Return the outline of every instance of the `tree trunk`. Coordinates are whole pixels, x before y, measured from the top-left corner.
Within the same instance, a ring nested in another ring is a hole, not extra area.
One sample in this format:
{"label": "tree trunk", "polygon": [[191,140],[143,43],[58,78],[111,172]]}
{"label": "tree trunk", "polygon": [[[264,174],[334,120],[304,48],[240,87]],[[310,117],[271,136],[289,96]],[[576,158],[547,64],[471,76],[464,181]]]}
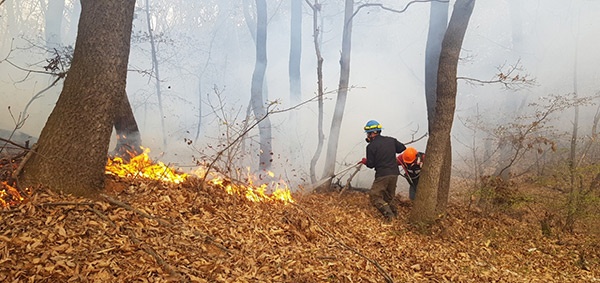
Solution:
{"label": "tree trunk", "polygon": [[147,27],[149,36],[149,42],[151,46],[151,50],[152,64],[155,77],[155,83],[159,112],[159,117],[161,124],[161,128],[163,140],[163,151],[167,151],[167,137],[165,125],[165,119],[162,101],[161,83],[160,78],[159,67],[159,63],[157,59],[157,53],[153,30],[151,24],[151,18],[149,8],[149,0],[146,0],[145,5],[145,10],[147,23]]}
{"label": "tree trunk", "polygon": [[438,71],[437,92],[437,98],[435,110],[436,123],[432,124],[426,150],[427,154],[427,160],[424,164],[419,183],[419,193],[416,197],[414,205],[409,217],[410,223],[418,223],[431,224],[436,219],[437,191],[443,170],[452,170],[448,167],[444,167],[450,143],[450,134],[453,122],[456,101],[457,85],[456,75],[459,56],[466,29],[475,4],[475,0],[457,0],[454,6],[451,18],[443,40]]}
{"label": "tree trunk", "polygon": [[[435,122],[435,111],[437,92],[437,80],[439,61],[444,35],[446,31],[448,16],[448,2],[431,2],[429,26],[426,48],[425,67],[425,91],[427,107],[428,126],[429,132]],[[436,210],[439,210],[438,213],[443,213],[446,205],[450,186],[450,170],[446,170],[441,172],[440,177],[439,186],[436,191],[437,199]],[[451,158],[451,151],[449,147],[443,160],[444,164],[444,168],[452,168],[448,165],[452,161],[445,158]]]}
{"label": "tree trunk", "polygon": [[340,75],[338,91],[329,137],[323,177],[328,177],[333,175],[335,171],[338,143],[348,90],[349,83],[350,65],[351,46],[352,24],[352,17],[354,9],[354,0],[345,0],[344,24],[343,31],[342,46],[340,62]]}
{"label": "tree trunk", "polygon": [[[291,0],[291,18],[290,23],[291,27],[290,34],[289,74],[290,94],[290,102],[291,106],[299,105],[301,101],[301,75],[300,68],[302,48],[302,0]],[[293,160],[300,160],[301,152],[300,134],[297,129],[299,125],[298,115],[298,111],[292,110],[289,114],[290,122],[287,128],[289,134],[290,140],[289,152],[290,156]]]}
{"label": "tree trunk", "polygon": [[116,103],[116,113],[114,125],[116,133],[117,143],[111,155],[120,157],[127,161],[132,157],[143,153],[141,137],[137,123],[126,93],[124,90],[120,98],[120,102]]}
{"label": "tree trunk", "polygon": [[114,1],[104,0],[82,0],[82,14],[80,18],[76,44],[71,68],[65,80],[62,92],[41,133],[35,153],[25,164],[19,179],[21,187],[32,187],[43,185],[53,190],[78,195],[93,195],[103,188],[105,178],[104,171],[111,134],[116,115],[114,104],[122,98],[125,90],[133,15],[135,0]]}
{"label": "tree trunk", "polygon": [[318,21],[318,16],[320,12],[320,5],[318,0],[315,0],[311,7],[313,11],[313,41],[317,62],[317,79],[318,107],[317,142],[317,147],[310,163],[310,173],[311,183],[317,183],[316,172],[316,164],[321,154],[324,142],[323,123],[324,118],[323,107],[323,72],[322,74],[323,58],[321,54],[319,39],[320,35]]}
{"label": "tree trunk", "polygon": [[45,15],[45,31],[46,47],[50,50],[57,48],[62,44],[61,36],[63,13],[65,6],[65,0],[49,0],[47,8]]}
{"label": "tree trunk", "polygon": [[[298,105],[301,101],[301,78],[300,67],[302,48],[302,40],[301,42],[302,34],[302,0],[291,0],[291,28],[290,43],[289,66],[290,99],[291,105]],[[290,112],[294,113],[297,111],[292,111]],[[296,126],[296,123],[291,124]]]}
{"label": "tree trunk", "polygon": [[[256,60],[255,67],[252,78],[251,93],[251,102],[253,111],[256,119],[261,119],[267,115],[263,97],[263,87],[267,63],[266,41],[267,33],[267,6],[265,0],[256,0],[257,16],[256,43]],[[259,163],[259,169],[264,171],[269,170],[272,162],[271,125],[269,118],[267,117],[259,123],[260,148]]]}

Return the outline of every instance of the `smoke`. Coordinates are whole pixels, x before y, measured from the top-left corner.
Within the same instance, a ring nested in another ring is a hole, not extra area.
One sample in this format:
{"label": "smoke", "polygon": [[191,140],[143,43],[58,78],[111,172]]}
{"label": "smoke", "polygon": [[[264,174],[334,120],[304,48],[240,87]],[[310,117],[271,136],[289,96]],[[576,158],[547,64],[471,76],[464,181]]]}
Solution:
{"label": "smoke", "polygon": [[[155,34],[163,97],[164,117],[159,116],[145,16],[135,17],[127,92],[142,134],[142,141],[156,157],[180,166],[193,166],[197,160],[210,160],[223,144],[233,140],[248,122],[247,107],[250,97],[250,81],[254,63],[253,41],[245,21],[243,9],[236,1],[204,1],[207,5],[166,1],[151,1],[153,34]],[[508,90],[497,84],[469,84],[464,80],[459,81],[456,116],[465,118],[483,114],[488,124],[500,123],[527,109],[521,106],[551,93],[564,94],[574,92],[574,82],[580,95],[595,95],[600,88],[599,56],[600,4],[594,1],[481,1],[477,3],[465,39],[458,71],[459,76],[493,81],[499,66],[509,66],[520,62],[521,72],[535,78],[535,87]],[[427,120],[424,93],[424,53],[428,26],[429,4],[412,5],[406,12],[399,14],[375,8],[365,8],[355,16],[352,45],[350,85],[337,157],[339,166],[356,162],[365,156],[363,125],[372,118],[383,124],[383,134],[395,137],[402,142],[410,142],[427,132]],[[0,49],[0,96],[4,107],[0,114],[0,129],[15,129],[15,119],[33,96],[52,82],[54,77],[22,70],[41,71],[48,53],[35,46],[43,46],[44,17],[29,18],[17,23],[10,16],[0,18],[2,38]],[[290,126],[288,113],[272,114],[273,134],[273,166],[276,175],[300,183],[307,179],[308,166],[317,142],[317,104],[309,103],[294,110],[302,123]],[[288,77],[289,29],[289,1],[269,2],[266,93],[269,101],[278,101],[276,109],[290,108]],[[324,85],[326,89],[324,131],[329,131],[339,77],[339,63],[343,10],[341,1],[323,1],[320,25],[324,63]],[[302,45],[302,98],[307,101],[316,94],[316,63],[312,35],[311,10],[304,5]],[[27,136],[38,136],[62,88],[60,83],[32,102],[25,125],[18,130]],[[250,131],[238,151],[231,153],[236,168],[257,168],[257,131]],[[63,45],[73,44],[72,24],[76,19],[77,1],[67,1],[62,24]],[[1,15],[29,12],[36,15],[45,14],[33,1],[25,0],[20,11],[9,1],[0,7]],[[457,121],[453,130],[455,154],[469,149],[461,145],[474,134]],[[372,179],[373,171],[363,169],[356,179],[356,186],[368,187]],[[584,107],[581,114],[581,121],[588,121],[594,114],[594,107]],[[162,147],[161,119],[165,121],[168,147]],[[426,143],[424,139],[411,145],[424,152]],[[383,1],[386,6],[402,9],[396,1]],[[571,114],[565,116],[561,126],[568,127]],[[201,137],[195,139],[199,127]]]}

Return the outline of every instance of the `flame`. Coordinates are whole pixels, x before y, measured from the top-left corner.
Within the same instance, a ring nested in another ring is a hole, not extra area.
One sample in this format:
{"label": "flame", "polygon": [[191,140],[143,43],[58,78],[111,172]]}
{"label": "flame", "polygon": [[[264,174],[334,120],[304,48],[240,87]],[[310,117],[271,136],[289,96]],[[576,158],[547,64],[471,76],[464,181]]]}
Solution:
{"label": "flame", "polygon": [[[178,184],[183,182],[187,179],[189,175],[185,173],[178,173],[173,169],[161,162],[153,162],[147,154],[151,151],[147,148],[144,148],[144,152],[131,158],[129,162],[125,162],[123,158],[117,157],[108,160],[105,169],[105,173],[123,178],[135,178],[139,177],[154,180]],[[248,168],[247,179],[247,185],[240,182],[235,182],[220,173],[212,173],[208,183],[216,187],[222,188],[231,195],[236,194],[244,195],[249,201],[256,202],[279,201],[286,203],[294,203],[291,192],[286,184],[283,180],[255,185],[255,181],[263,178],[258,178],[250,173],[250,168]],[[22,203],[25,199],[16,188],[9,185],[5,180],[0,183],[0,208],[8,208]],[[201,167],[191,174],[201,177],[206,175],[207,168]],[[271,171],[265,172],[269,177],[274,178],[275,174]],[[25,189],[26,194],[28,189]]]}
{"label": "flame", "polygon": [[[234,184],[229,180],[219,175],[208,182],[213,186],[224,189],[227,193],[232,195],[235,194],[244,195],[249,201],[255,202],[280,201],[286,203],[294,203],[294,201],[290,190],[285,183],[282,187],[279,183],[273,182],[269,185],[269,184],[254,185],[250,178],[248,184]],[[272,192],[268,194],[269,187],[273,187]]]}
{"label": "flame", "polygon": [[148,156],[150,149],[144,147],[144,152],[131,158],[129,162],[125,162],[122,158],[118,157],[111,159],[109,157],[105,170],[105,174],[115,175],[124,178],[133,178],[140,177],[155,180],[179,184],[186,180],[188,175],[184,173],[180,174],[175,172],[173,169],[161,162],[154,163]]}
{"label": "flame", "polygon": [[17,189],[9,185],[6,181],[2,181],[0,184],[0,207],[4,208],[8,208],[12,206],[15,206],[21,203],[25,200],[25,198],[21,196],[21,195]]}
{"label": "flame", "polygon": [[[142,154],[132,157],[128,163],[121,158],[117,157],[108,160],[105,173],[125,178],[133,178],[137,177],[179,184],[185,181],[189,175],[184,173],[177,173],[172,169],[161,162],[153,163],[147,154],[151,151],[146,147]],[[248,168],[247,179],[247,185],[240,182],[234,182],[222,174],[215,172],[210,174],[208,183],[216,187],[221,188],[231,195],[236,194],[244,195],[247,199],[254,202],[281,201],[285,203],[294,203],[290,189],[284,181],[272,182],[269,184],[264,183],[259,185],[254,184],[255,180],[263,178],[257,178],[250,173],[250,168]],[[201,167],[189,174],[201,177],[206,175],[207,168]],[[269,171],[265,173],[272,178],[276,175],[273,172]]]}

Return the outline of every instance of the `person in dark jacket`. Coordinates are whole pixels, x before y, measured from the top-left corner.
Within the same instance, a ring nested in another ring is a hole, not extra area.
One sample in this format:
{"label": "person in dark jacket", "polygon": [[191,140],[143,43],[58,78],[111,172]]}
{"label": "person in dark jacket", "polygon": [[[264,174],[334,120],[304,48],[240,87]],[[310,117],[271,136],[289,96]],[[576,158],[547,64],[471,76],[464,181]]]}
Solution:
{"label": "person in dark jacket", "polygon": [[366,157],[359,161],[369,168],[375,169],[375,178],[369,193],[370,201],[383,215],[388,222],[397,215],[397,209],[394,202],[395,191],[398,177],[400,173],[395,154],[403,152],[406,148],[404,144],[400,142],[395,138],[381,135],[382,128],[381,124],[374,120],[369,120],[365,126],[364,129],[367,136],[366,140],[368,144],[366,148]]}
{"label": "person in dark jacket", "polygon": [[420,174],[423,163],[425,157],[425,153],[419,152],[413,147],[408,147],[402,154],[398,155],[397,160],[398,165],[402,167],[405,173],[403,176],[408,181],[409,185],[409,197],[411,201],[414,201],[415,197]]}

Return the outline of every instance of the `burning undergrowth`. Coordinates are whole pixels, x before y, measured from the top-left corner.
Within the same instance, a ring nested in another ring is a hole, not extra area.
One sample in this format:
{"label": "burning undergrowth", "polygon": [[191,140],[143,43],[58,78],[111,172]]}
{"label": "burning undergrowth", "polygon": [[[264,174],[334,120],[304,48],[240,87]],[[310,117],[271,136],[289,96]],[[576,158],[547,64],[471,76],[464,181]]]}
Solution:
{"label": "burning undergrowth", "polygon": [[[293,202],[292,194],[287,185],[284,181],[273,181],[269,183],[257,183],[258,178],[250,174],[250,168],[244,181],[233,180],[223,174],[216,172],[210,172],[206,176],[208,169],[205,167],[200,167],[189,173],[181,172],[170,166],[159,161],[154,161],[149,157],[150,149],[144,148],[143,153],[125,159],[121,157],[116,157],[108,158],[105,172],[107,175],[114,176],[125,181],[140,180],[150,182],[155,181],[176,184],[181,184],[189,180],[204,180],[211,186],[220,188],[230,194],[237,194],[245,196],[249,200],[254,202],[275,201],[280,201],[285,203],[289,203]],[[13,184],[4,181],[0,183],[0,208],[13,208],[25,201],[28,194],[23,194],[23,192],[29,192],[27,188],[20,190]],[[4,170],[4,176],[3,180],[8,180],[11,172],[17,163],[13,158],[11,163],[8,159],[3,161],[4,165],[8,165],[12,167]],[[273,172],[266,172],[270,177],[274,177]]]}
{"label": "burning undergrowth", "polygon": [[[390,226],[383,225],[376,209],[372,207],[365,193],[353,191],[338,193],[295,195],[294,203],[267,200],[256,202],[247,196],[248,187],[260,192],[258,187],[247,182],[212,176],[203,187],[200,182],[202,174],[188,174],[184,181],[178,183],[146,179],[137,174],[119,177],[110,173],[106,178],[114,187],[94,200],[62,195],[43,189],[36,190],[20,206],[0,212],[0,282],[336,282],[594,282],[600,279],[597,241],[586,241],[582,235],[563,236],[559,239],[543,237],[537,223],[526,223],[501,214],[484,217],[459,205],[450,205],[447,217],[439,222],[440,227],[426,236],[405,224],[412,205],[407,200],[399,199],[399,219],[393,221]],[[241,188],[232,194],[228,188]]]}

